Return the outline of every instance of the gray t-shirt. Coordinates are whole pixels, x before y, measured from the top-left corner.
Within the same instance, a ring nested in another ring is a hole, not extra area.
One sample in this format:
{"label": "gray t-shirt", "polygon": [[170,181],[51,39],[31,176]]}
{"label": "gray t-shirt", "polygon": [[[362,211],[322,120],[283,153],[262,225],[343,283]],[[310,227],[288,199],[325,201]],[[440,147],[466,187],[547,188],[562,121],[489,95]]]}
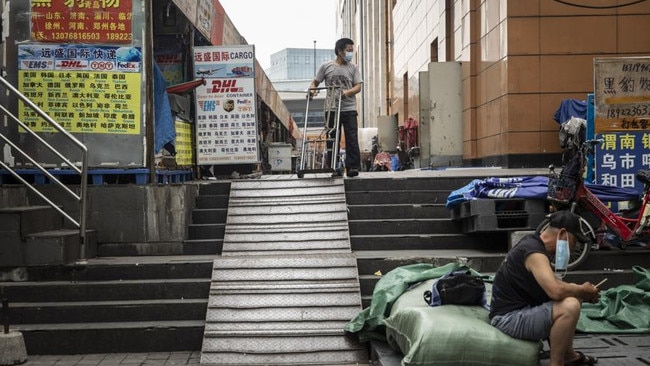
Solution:
{"label": "gray t-shirt", "polygon": [[[315,78],[320,83],[325,82],[325,87],[339,87],[341,88],[328,89],[325,104],[325,110],[336,110],[338,99],[338,95],[341,91],[350,89],[357,84],[362,83],[361,75],[357,66],[351,63],[347,63],[343,65],[338,65],[334,59],[320,66]],[[341,98],[341,111],[356,111],[356,95]]]}

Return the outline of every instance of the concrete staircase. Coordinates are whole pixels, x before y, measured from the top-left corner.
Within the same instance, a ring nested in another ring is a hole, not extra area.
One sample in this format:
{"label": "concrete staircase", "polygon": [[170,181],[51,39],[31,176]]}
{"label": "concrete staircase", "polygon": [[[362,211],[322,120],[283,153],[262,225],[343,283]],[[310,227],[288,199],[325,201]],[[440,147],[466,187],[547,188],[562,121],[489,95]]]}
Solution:
{"label": "concrete staircase", "polygon": [[17,268],[12,271],[3,271],[4,275],[15,274],[12,281],[1,282],[2,296],[10,301],[9,321],[12,329],[22,331],[28,354],[79,354],[125,352],[144,352],[198,350],[202,340],[213,256],[175,258],[162,257],[126,257],[96,258],[83,265],[37,266]]}
{"label": "concrete staircase", "polygon": [[187,238],[183,244],[183,255],[199,255],[220,254],[222,250],[227,216],[231,184],[228,180],[199,184],[199,194],[196,198],[195,206],[192,211],[192,222],[188,227]]}
{"label": "concrete staircase", "polygon": [[[397,178],[388,176],[384,178],[364,179],[346,179],[345,184],[352,249],[358,259],[358,266],[364,307],[368,306],[374,286],[382,275],[399,266],[421,262],[441,265],[460,259],[476,270],[488,274],[494,273],[507,253],[511,232],[535,229],[542,217],[537,209],[529,213],[529,220],[522,220],[520,215],[509,225],[495,226],[493,231],[464,233],[468,226],[461,221],[452,219],[453,213],[444,206],[450,192],[469,183],[475,177]],[[607,288],[635,282],[631,269],[633,265],[642,265],[650,259],[650,251],[629,249],[624,251],[594,251],[580,267],[566,276],[566,280],[581,283],[585,281],[597,282],[608,276]],[[496,212],[481,211],[475,220],[490,219]],[[538,206],[529,203],[517,204],[527,209]]]}
{"label": "concrete staircase", "polygon": [[[58,265],[76,262],[82,257],[80,231],[76,229],[69,229],[64,224],[64,218],[53,208],[49,206],[13,206],[11,207],[0,208],[0,235],[2,242],[0,249],[0,267],[16,267],[36,265]],[[85,258],[91,258],[96,256],[97,239],[94,230],[86,230]]]}
{"label": "concrete staircase", "polygon": [[[352,276],[350,255],[356,256],[357,285],[362,297],[353,301],[367,307],[375,284],[380,277],[376,273],[386,273],[398,266],[419,262],[443,264],[460,257],[467,258],[469,265],[484,273],[494,272],[508,249],[508,231],[464,234],[460,223],[453,221],[444,205],[449,192],[468,183],[474,177],[416,177],[404,179],[386,172],[386,178],[381,177],[334,180],[343,183],[346,191],[337,204],[337,212],[347,211],[350,252],[339,249],[340,241],[327,235],[346,228],[318,230],[319,222],[332,222],[333,218],[295,225],[284,237],[267,240],[262,246],[274,245],[272,250],[262,251],[256,240],[263,241],[253,228],[273,226],[270,217],[293,214],[304,215],[307,208],[321,211],[328,206],[315,203],[284,181],[282,190],[286,196],[278,201],[268,202],[261,198],[237,198],[243,205],[236,209],[227,205],[231,187],[228,182],[192,183],[200,185],[187,240],[182,244],[186,255],[133,256],[124,254],[93,258],[84,264],[38,265],[0,268],[0,294],[10,300],[10,328],[22,330],[29,354],[78,354],[124,352],[197,351],[202,350],[212,278],[217,272],[225,277],[215,281],[214,292],[223,294],[222,300],[227,301],[239,295],[227,276],[232,280],[232,268],[240,269],[251,265],[248,258],[269,267],[263,271],[268,276],[287,275],[268,258],[277,258],[284,268],[293,268],[289,256],[303,255],[302,264],[319,263],[321,252],[301,253],[293,247],[325,249],[323,242],[334,245],[329,254],[340,267],[328,262],[329,276]],[[635,281],[630,269],[635,264],[647,265],[650,259],[650,251],[629,249],[625,251],[595,251],[580,268],[567,276],[568,280],[596,282],[608,276],[605,288]],[[273,335],[265,347],[280,348],[271,341],[288,334],[283,325],[276,328],[256,331]],[[0,247],[5,248],[5,238],[21,236],[3,226]],[[350,317],[351,310],[337,311],[342,317],[329,323],[344,324]],[[214,267],[214,259],[220,256],[222,246],[233,255],[221,257],[220,267]],[[233,231],[226,233],[226,212],[232,213]],[[258,282],[259,286],[242,290],[255,293],[268,287],[266,283]],[[306,197],[304,202],[290,202],[280,205],[288,197]],[[244,218],[254,213],[265,223],[254,223]],[[308,243],[306,233],[320,233],[321,237]],[[242,182],[254,185],[277,176],[264,177],[259,180]],[[41,220],[27,217],[35,212],[19,214],[28,222]],[[337,284],[330,293],[344,293],[342,285]],[[308,266],[299,270],[307,273],[321,270]],[[296,289],[284,282],[282,291]],[[267,294],[263,297],[271,302],[279,299]],[[321,291],[328,291],[327,286],[315,285]],[[346,339],[338,338],[341,344],[350,345]],[[248,275],[254,275],[256,271],[240,271]],[[252,193],[259,189],[247,188],[245,192]],[[248,236],[249,243],[236,237]],[[9,225],[9,221],[1,220],[0,225]],[[327,295],[311,296],[321,300]],[[245,205],[246,199],[256,204]],[[244,340],[239,336],[233,344]],[[224,235],[231,235],[224,244]]]}
{"label": "concrete staircase", "polygon": [[201,357],[201,365],[341,365],[367,363],[367,349],[343,332],[344,324],[362,309],[356,260],[350,249],[344,187],[341,179],[282,179],[232,182],[222,257],[215,259]]}

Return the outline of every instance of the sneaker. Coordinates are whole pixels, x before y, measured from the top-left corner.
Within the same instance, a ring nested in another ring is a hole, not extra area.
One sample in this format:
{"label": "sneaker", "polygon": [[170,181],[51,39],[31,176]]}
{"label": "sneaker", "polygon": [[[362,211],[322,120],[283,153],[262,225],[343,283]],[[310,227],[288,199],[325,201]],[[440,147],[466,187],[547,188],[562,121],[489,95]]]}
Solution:
{"label": "sneaker", "polygon": [[355,177],[359,175],[359,173],[358,169],[354,169],[354,168],[347,171],[347,176],[350,177]]}
{"label": "sneaker", "polygon": [[343,174],[341,170],[339,169],[338,169],[334,171],[331,176],[332,178],[341,177]]}

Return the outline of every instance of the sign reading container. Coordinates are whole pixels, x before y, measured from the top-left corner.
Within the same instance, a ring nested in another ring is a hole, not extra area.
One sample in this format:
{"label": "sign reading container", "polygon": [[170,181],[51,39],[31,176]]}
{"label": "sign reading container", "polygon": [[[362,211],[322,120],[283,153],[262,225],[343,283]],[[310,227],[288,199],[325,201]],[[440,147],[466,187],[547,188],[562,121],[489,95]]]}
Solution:
{"label": "sign reading container", "polygon": [[639,169],[650,169],[650,57],[631,57],[627,58],[594,58],[595,102],[595,118],[594,127],[595,137],[604,141],[595,148],[595,159],[596,183],[606,185],[642,190],[642,184],[636,180],[635,175]]}
{"label": "sign reading container", "polygon": [[256,114],[256,99],[254,73],[254,46],[216,46],[214,47],[195,47],[194,52],[194,77],[206,79],[206,85],[196,89],[196,126],[197,160],[199,165],[218,165],[255,163],[259,162]]}

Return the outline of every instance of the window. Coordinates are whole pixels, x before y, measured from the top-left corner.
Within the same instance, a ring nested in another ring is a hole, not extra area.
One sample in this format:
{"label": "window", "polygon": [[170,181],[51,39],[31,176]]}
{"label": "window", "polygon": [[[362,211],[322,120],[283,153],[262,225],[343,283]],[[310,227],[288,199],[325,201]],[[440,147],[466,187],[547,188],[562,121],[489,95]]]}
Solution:
{"label": "window", "polygon": [[298,56],[294,56],[294,62],[295,64],[299,63],[299,58]]}

